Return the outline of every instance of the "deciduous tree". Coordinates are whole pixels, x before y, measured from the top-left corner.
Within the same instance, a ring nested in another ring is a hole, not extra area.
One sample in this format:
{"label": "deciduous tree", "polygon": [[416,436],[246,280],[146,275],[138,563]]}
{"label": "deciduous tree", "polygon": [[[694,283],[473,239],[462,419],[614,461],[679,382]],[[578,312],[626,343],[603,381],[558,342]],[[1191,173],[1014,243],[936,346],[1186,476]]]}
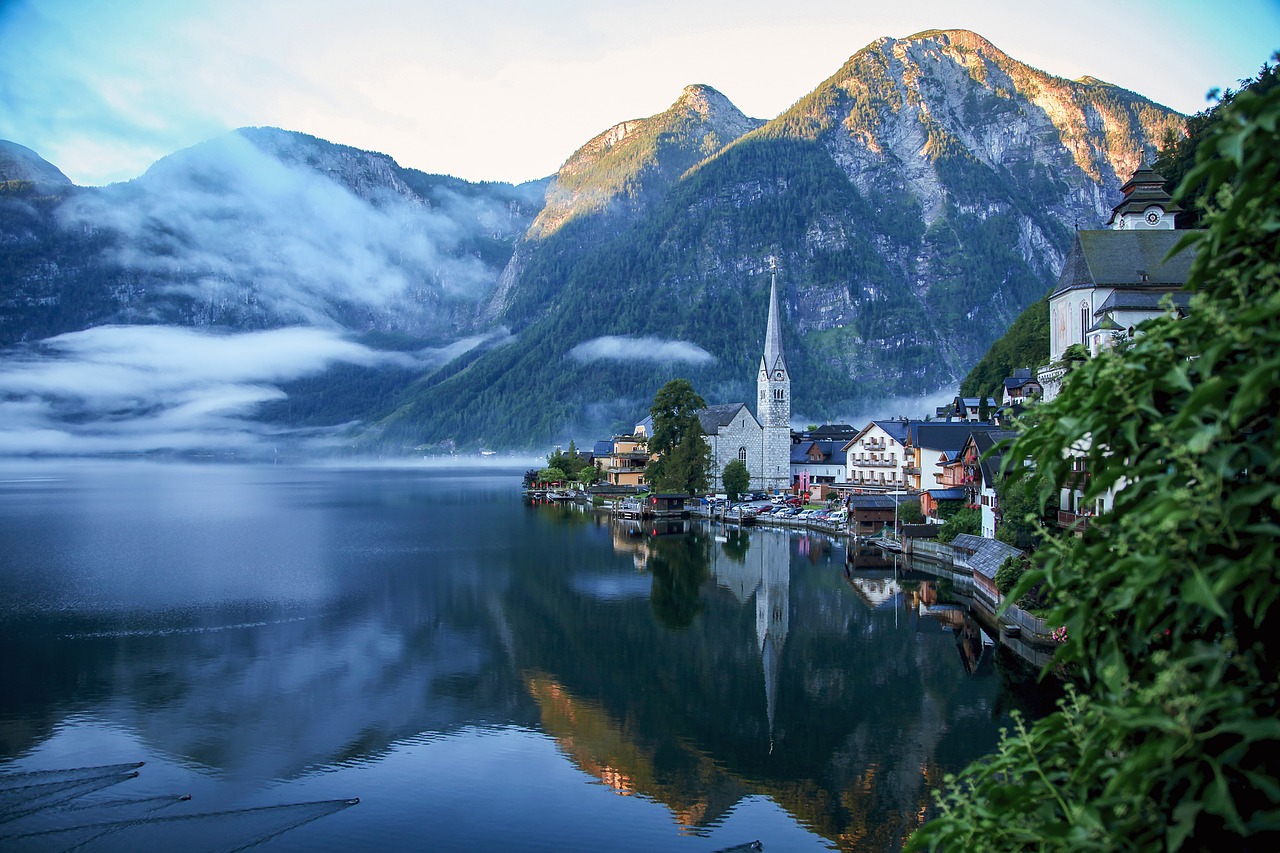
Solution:
{"label": "deciduous tree", "polygon": [[1275,630],[1280,592],[1280,391],[1280,87],[1265,93],[1242,91],[1226,106],[1180,189],[1204,186],[1207,232],[1187,237],[1199,246],[1187,285],[1192,294],[1187,318],[1160,317],[1146,322],[1130,347],[1082,362],[1007,455],[1033,459],[1044,478],[1042,502],[1070,477],[1073,458],[1083,452],[1091,475],[1086,502],[1117,488],[1113,510],[1076,537],[1047,541],[1010,596],[1043,581],[1058,598],[1050,620],[1067,630],[1054,662],[1079,672],[1080,685],[1060,710],[1028,728],[1020,723],[994,754],[947,781],[940,815],[911,838],[911,850],[1266,850],[1280,846],[1280,635]]}

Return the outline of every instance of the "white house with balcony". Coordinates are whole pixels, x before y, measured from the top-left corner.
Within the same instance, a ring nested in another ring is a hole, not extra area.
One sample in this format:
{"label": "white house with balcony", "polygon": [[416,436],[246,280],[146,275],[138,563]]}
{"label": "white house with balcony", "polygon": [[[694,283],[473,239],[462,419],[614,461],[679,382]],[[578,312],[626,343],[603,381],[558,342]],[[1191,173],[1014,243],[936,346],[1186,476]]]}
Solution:
{"label": "white house with balcony", "polygon": [[853,490],[882,492],[903,489],[906,484],[904,466],[910,464],[906,444],[909,422],[901,419],[872,421],[842,447],[845,458],[846,484]]}

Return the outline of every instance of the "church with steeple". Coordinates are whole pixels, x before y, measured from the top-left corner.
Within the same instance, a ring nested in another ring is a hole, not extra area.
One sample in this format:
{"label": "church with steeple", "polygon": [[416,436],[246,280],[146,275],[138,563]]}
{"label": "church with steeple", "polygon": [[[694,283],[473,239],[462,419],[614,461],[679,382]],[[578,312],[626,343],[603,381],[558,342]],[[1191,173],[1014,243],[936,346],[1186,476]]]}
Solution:
{"label": "church with steeple", "polygon": [[1181,210],[1164,188],[1166,181],[1147,164],[1144,154],[1131,178],[1121,187],[1122,198],[1114,208],[1105,229],[1076,231],[1057,284],[1050,297],[1050,364],[1037,374],[1047,400],[1056,396],[1065,372],[1062,360],[1069,346],[1080,345],[1093,355],[1120,337],[1133,335],[1138,323],[1163,313],[1166,298],[1176,312],[1185,310],[1190,296],[1182,288],[1195,255],[1194,246],[1168,258],[1169,252],[1185,233],[1175,229],[1175,214]]}
{"label": "church with steeple", "polygon": [[[743,461],[751,475],[750,489],[754,491],[784,491],[791,487],[790,458],[791,446],[791,379],[782,344],[781,320],[775,271],[772,276],[763,352],[757,373],[757,408],[754,414],[744,402],[712,405],[697,412],[710,450],[711,462],[708,478],[713,492],[723,491],[723,470],[734,459]],[[652,419],[647,418],[634,429],[638,435],[651,435]]]}

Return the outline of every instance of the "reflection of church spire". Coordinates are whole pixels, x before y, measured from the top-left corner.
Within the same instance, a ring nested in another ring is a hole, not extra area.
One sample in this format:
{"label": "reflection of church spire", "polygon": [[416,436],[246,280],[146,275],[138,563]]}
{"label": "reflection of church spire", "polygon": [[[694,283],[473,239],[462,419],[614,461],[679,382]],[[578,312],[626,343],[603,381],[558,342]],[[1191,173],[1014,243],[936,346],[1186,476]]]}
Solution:
{"label": "reflection of church spire", "polygon": [[784,538],[777,538],[775,547],[763,556],[761,582],[756,592],[757,636],[761,652],[766,700],[766,708],[770,740],[770,752],[772,748],[781,653],[789,631],[789,599],[790,561],[789,542]]}

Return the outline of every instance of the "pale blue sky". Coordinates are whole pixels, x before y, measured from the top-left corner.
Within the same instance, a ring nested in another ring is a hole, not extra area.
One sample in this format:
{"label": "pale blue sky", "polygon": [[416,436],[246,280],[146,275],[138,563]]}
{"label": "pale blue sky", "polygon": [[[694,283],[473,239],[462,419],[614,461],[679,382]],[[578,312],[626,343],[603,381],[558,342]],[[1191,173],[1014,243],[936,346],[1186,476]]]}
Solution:
{"label": "pale blue sky", "polygon": [[553,173],[579,145],[614,123],[663,111],[689,83],[711,84],[751,116],[771,119],[836,71],[849,56],[879,36],[903,37],[932,27],[976,30],[1015,58],[1071,79],[1089,73],[1188,113],[1204,108],[1206,92],[1251,75],[1280,47],[1280,0],[1167,0],[1142,4],[1078,0],[1069,3],[847,0],[639,0],[579,0],[365,1],[174,0],[0,0],[0,136],[33,148],[81,184],[97,184],[134,178],[157,158],[238,126],[273,125],[388,154],[405,166],[477,180],[527,180]]}

